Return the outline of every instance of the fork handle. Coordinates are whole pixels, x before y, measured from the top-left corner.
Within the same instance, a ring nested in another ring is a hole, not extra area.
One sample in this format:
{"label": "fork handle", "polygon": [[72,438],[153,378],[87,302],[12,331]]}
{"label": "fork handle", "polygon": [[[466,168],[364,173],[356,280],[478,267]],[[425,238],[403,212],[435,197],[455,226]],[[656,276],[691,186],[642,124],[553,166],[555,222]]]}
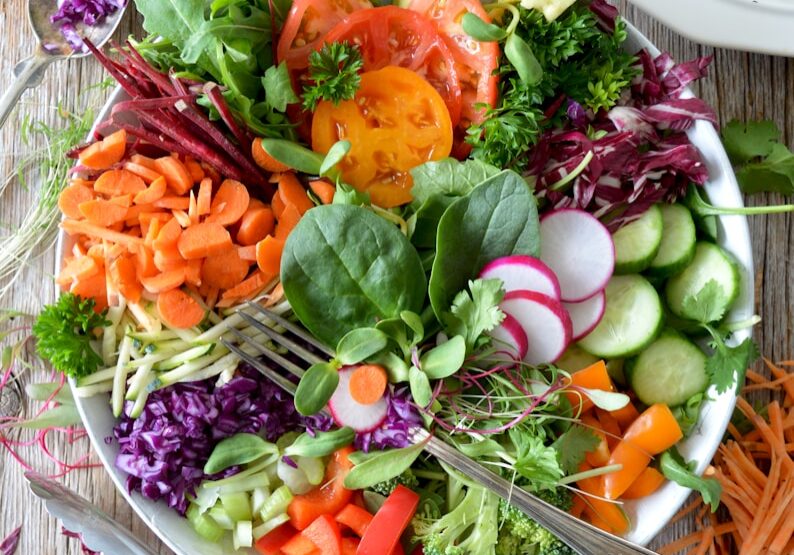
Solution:
{"label": "fork handle", "polygon": [[519,508],[528,516],[553,533],[568,545],[582,555],[656,555],[655,552],[603,531],[549,504],[499,476],[421,428],[415,428],[411,435],[413,442],[425,442],[425,450],[449,466],[471,478],[487,489]]}
{"label": "fork handle", "polygon": [[52,59],[42,54],[38,53],[21,61],[15,66],[14,71],[15,78],[0,99],[0,127],[2,127],[11,112],[26,89],[37,86],[41,83],[44,74],[44,70]]}

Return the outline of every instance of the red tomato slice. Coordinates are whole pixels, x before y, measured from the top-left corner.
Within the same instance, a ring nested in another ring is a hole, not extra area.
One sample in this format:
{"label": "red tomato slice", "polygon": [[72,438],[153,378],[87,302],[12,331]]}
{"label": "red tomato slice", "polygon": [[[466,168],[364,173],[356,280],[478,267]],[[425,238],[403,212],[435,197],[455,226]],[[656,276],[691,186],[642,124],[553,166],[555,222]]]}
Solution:
{"label": "red tomato slice", "polygon": [[452,125],[456,125],[460,118],[462,101],[461,90],[453,54],[430,20],[416,12],[393,6],[357,10],[328,31],[323,42],[347,42],[359,45],[364,59],[364,71],[378,70],[388,66],[397,66],[412,70],[424,78],[440,93],[449,111]]}
{"label": "red tomato slice", "polygon": [[311,52],[319,47],[326,32],[352,12],[362,9],[371,8],[372,4],[367,0],[295,0],[292,5],[282,29],[277,48],[276,56],[279,62],[286,61],[289,68],[294,71],[308,68],[308,57]]}

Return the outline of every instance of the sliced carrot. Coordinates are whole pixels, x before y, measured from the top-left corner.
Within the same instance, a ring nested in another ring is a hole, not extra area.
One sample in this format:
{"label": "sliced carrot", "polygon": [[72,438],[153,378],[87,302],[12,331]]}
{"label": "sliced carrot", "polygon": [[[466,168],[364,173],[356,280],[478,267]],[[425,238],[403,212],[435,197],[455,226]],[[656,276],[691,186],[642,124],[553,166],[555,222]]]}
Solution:
{"label": "sliced carrot", "polygon": [[301,217],[299,210],[293,205],[287,205],[278,221],[275,234],[276,239],[285,240],[291,232],[297,225]]}
{"label": "sliced carrot", "polygon": [[283,172],[290,169],[288,166],[278,161],[266,152],[262,145],[262,140],[258,138],[252,142],[252,155],[256,163],[262,168],[268,171],[275,172]]}
{"label": "sliced carrot", "polygon": [[314,180],[309,182],[309,186],[311,190],[324,205],[332,204],[336,189],[334,185],[325,180]]}
{"label": "sliced carrot", "polygon": [[187,169],[190,176],[194,184],[201,182],[205,177],[205,173],[201,165],[192,158],[188,157],[185,161],[184,164]]}
{"label": "sliced carrot", "polygon": [[142,291],[142,286],[137,276],[135,263],[131,255],[125,255],[117,258],[110,264],[108,269],[109,275],[118,292],[127,300],[137,304],[140,300]]}
{"label": "sliced carrot", "polygon": [[139,280],[144,277],[151,277],[157,274],[159,271],[155,264],[153,251],[148,246],[141,245],[136,252],[136,276]]}
{"label": "sliced carrot", "polygon": [[73,184],[81,185],[88,188],[93,190],[94,182],[95,181],[79,178],[70,178],[69,181],[69,185],[75,185]]}
{"label": "sliced carrot", "polygon": [[80,152],[78,157],[81,164],[92,169],[106,169],[121,161],[124,156],[126,149],[127,136],[125,130],[119,130],[104,138],[100,141],[94,143]]}
{"label": "sliced carrot", "polygon": [[350,394],[354,400],[364,405],[370,405],[375,403],[382,398],[388,384],[388,380],[386,372],[380,365],[374,364],[362,364],[355,369],[350,376],[349,385]]}
{"label": "sliced carrot", "polygon": [[154,202],[154,206],[171,210],[185,210],[189,209],[189,197],[169,196],[165,196]]}
{"label": "sliced carrot", "polygon": [[656,491],[665,482],[665,478],[659,471],[654,468],[649,466],[644,470],[622,495],[621,499],[637,499],[648,496]]}
{"label": "sliced carrot", "polygon": [[290,172],[280,174],[278,185],[278,194],[287,206],[291,204],[297,208],[301,215],[310,209],[314,207],[314,204],[308,196],[304,188],[294,173]]}
{"label": "sliced carrot", "polygon": [[230,289],[241,283],[247,277],[249,270],[249,263],[240,258],[238,249],[232,248],[213,256],[208,256],[204,261],[201,270],[201,281],[208,286],[222,290]]}
{"label": "sliced carrot", "polygon": [[157,221],[157,230],[154,237],[156,239],[156,234],[164,223],[173,218],[172,214],[162,211],[158,211],[148,212],[144,211],[138,215],[138,221],[141,227],[141,232],[144,237],[148,237],[150,228],[153,224],[153,222]]}
{"label": "sliced carrot", "polygon": [[76,280],[81,280],[93,276],[101,271],[101,267],[97,262],[94,257],[88,256],[84,256],[69,259],[61,270],[56,281],[59,285],[65,286],[69,286]]}
{"label": "sliced carrot", "polygon": [[273,233],[275,225],[275,218],[272,211],[268,206],[249,208],[243,216],[236,236],[237,242],[241,245],[245,246],[254,245],[269,235]]}
{"label": "sliced carrot", "polygon": [[68,186],[60,193],[58,201],[58,206],[61,212],[69,218],[79,219],[83,218],[83,214],[79,209],[79,205],[94,199],[94,192],[87,187],[78,183],[73,183]]}
{"label": "sliced carrot", "polygon": [[[185,280],[187,284],[197,287],[201,285],[202,281],[202,273],[203,259],[195,259],[187,262],[185,273],[186,275]],[[234,252],[233,248],[230,252]]]}
{"label": "sliced carrot", "polygon": [[155,160],[155,167],[160,174],[165,177],[168,187],[178,195],[184,195],[193,186],[193,181],[187,169],[183,163],[173,156],[165,156]]}
{"label": "sliced carrot", "polygon": [[81,203],[78,207],[83,216],[91,223],[103,227],[108,227],[118,222],[122,222],[126,217],[128,208],[103,199],[94,199]]}
{"label": "sliced carrot", "polygon": [[252,275],[236,286],[224,292],[221,299],[216,305],[222,308],[231,306],[243,300],[247,300],[253,297],[263,290],[274,277],[274,276],[266,274],[260,271],[255,271]]}
{"label": "sliced carrot", "polygon": [[154,250],[154,263],[158,270],[162,272],[179,269],[184,269],[187,263],[182,257],[176,245],[168,245]]}
{"label": "sliced carrot", "polygon": [[93,298],[95,301],[95,312],[101,312],[108,307],[107,298],[107,281],[103,271],[98,273],[84,279],[75,281],[69,291],[83,298]]}
{"label": "sliced carrot", "polygon": [[172,213],[174,217],[178,222],[182,228],[186,228],[191,226],[192,222],[190,217],[185,211],[181,210],[173,210]]}
{"label": "sliced carrot", "polygon": [[585,412],[593,407],[593,403],[584,392],[575,390],[579,388],[594,389],[608,391],[614,391],[614,387],[608,374],[605,362],[602,360],[572,374],[570,383],[571,391],[566,391],[566,396],[574,409],[574,414],[581,412]]}
{"label": "sliced carrot", "polygon": [[220,254],[227,250],[233,250],[231,237],[229,233],[221,224],[212,222],[205,222],[188,227],[183,230],[178,240],[178,248],[183,257],[187,260],[202,258],[214,255]]}
{"label": "sliced carrot", "polygon": [[208,178],[205,178],[200,181],[197,203],[197,210],[199,217],[210,213],[211,207],[212,183],[212,179]]}
{"label": "sliced carrot", "polygon": [[165,223],[161,225],[157,238],[153,243],[154,250],[162,249],[167,247],[176,245],[182,233],[182,229],[178,222],[175,218],[172,218]]}
{"label": "sliced carrot", "polygon": [[152,181],[146,189],[136,194],[134,198],[134,203],[139,205],[144,204],[151,204],[161,199],[165,195],[167,187],[165,177],[159,176],[158,178]]}
{"label": "sliced carrot", "polygon": [[224,226],[231,225],[235,223],[241,218],[248,208],[250,197],[246,187],[238,181],[227,179],[221,185],[212,200],[210,213],[205,222],[217,223]]}
{"label": "sliced carrot", "polygon": [[151,277],[145,277],[141,279],[141,283],[146,290],[151,293],[159,293],[180,287],[185,282],[185,271],[183,267],[179,269],[166,271]]}
{"label": "sliced carrot", "polygon": [[98,193],[113,197],[128,194],[134,195],[146,189],[146,184],[140,177],[124,169],[110,170],[101,174],[94,183],[94,190]]}
{"label": "sliced carrot", "polygon": [[133,154],[130,158],[131,162],[144,167],[148,169],[153,171],[157,171],[155,161],[154,159],[140,154]]}
{"label": "sliced carrot", "polygon": [[274,194],[271,200],[272,209],[277,220],[280,220],[285,209],[286,205],[279,194]]}
{"label": "sliced carrot", "polygon": [[259,269],[266,274],[276,276],[280,273],[281,258],[283,253],[284,245],[284,240],[277,239],[272,236],[268,236],[256,245],[256,259]]}
{"label": "sliced carrot", "polygon": [[205,311],[197,301],[179,288],[173,288],[169,290],[159,293],[156,304],[158,313],[165,324],[172,328],[184,329],[191,328],[201,323],[205,316]]}
{"label": "sliced carrot", "polygon": [[123,195],[117,196],[109,199],[108,202],[121,206],[128,208],[132,205],[132,195],[130,194]]}
{"label": "sliced carrot", "polygon": [[133,162],[129,161],[124,164],[123,168],[128,171],[140,177],[145,183],[150,184],[162,176],[159,172],[142,165],[137,164]]}
{"label": "sliced carrot", "polygon": [[240,258],[243,260],[251,262],[256,262],[256,245],[242,247],[242,246],[237,247],[237,251]]}
{"label": "sliced carrot", "polygon": [[191,224],[195,224],[199,223],[199,217],[196,196],[191,189],[189,197],[189,203],[188,214]]}

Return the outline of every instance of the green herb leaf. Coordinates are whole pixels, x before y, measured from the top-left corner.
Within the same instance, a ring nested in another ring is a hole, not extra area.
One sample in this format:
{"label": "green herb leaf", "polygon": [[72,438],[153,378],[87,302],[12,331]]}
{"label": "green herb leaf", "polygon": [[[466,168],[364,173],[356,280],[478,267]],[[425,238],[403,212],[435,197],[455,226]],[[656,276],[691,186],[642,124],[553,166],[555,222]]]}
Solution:
{"label": "green herb leaf", "polygon": [[467,352],[472,352],[480,343],[483,334],[492,330],[501,323],[505,316],[499,306],[505,294],[502,285],[502,281],[498,279],[478,280],[469,281],[469,291],[464,290],[458,293],[453,300],[451,313],[445,317],[444,322],[448,331],[452,334],[461,335],[465,337]]}
{"label": "green herb leaf", "polygon": [[355,438],[355,431],[348,427],[344,427],[339,429],[327,432],[316,432],[313,436],[306,433],[301,434],[293,443],[284,450],[284,455],[290,456],[311,457],[323,457],[329,455],[339,449],[351,444]]}
{"label": "green herb leaf", "polygon": [[383,350],[388,345],[388,337],[381,330],[374,328],[360,328],[348,332],[339,342],[336,349],[336,357],[342,364],[349,365],[361,362]]}
{"label": "green herb leaf", "polygon": [[513,33],[507,39],[504,46],[504,53],[506,57],[514,67],[520,78],[526,85],[532,85],[538,83],[543,76],[543,69],[538,61],[529,45],[517,34]]}
{"label": "green herb leaf", "polygon": [[470,193],[475,186],[498,174],[501,170],[496,167],[478,160],[471,160],[459,161],[451,158],[447,158],[442,160],[426,162],[410,170],[413,182],[411,191],[413,196],[415,205],[419,206],[431,198],[438,195],[453,198],[461,197]]}
{"label": "green herb leaf", "polygon": [[230,467],[247,464],[256,460],[267,454],[277,452],[276,446],[257,435],[248,433],[239,433],[222,440],[216,445],[203,469],[205,474],[215,474],[223,471]]}
{"label": "green herb leaf", "polygon": [[684,487],[694,489],[700,493],[705,503],[711,506],[712,512],[716,512],[719,506],[722,489],[720,484],[715,478],[703,478],[694,474],[692,471],[691,465],[687,464],[674,447],[661,455],[660,460],[660,469],[664,477]]}
{"label": "green herb leaf", "polygon": [[734,387],[738,390],[744,383],[747,368],[760,356],[756,343],[749,337],[741,343],[734,347],[727,346],[722,339],[718,337],[710,345],[716,350],[706,361],[706,370],[709,374],[711,383],[715,385],[717,392],[722,393]]}
{"label": "green herb leaf", "polygon": [[408,381],[409,377],[409,367],[405,360],[401,358],[394,353],[386,351],[372,358],[373,362],[382,366],[386,369],[390,383],[396,384]]}
{"label": "green herb leaf", "polygon": [[697,294],[688,296],[682,300],[682,307],[687,315],[695,316],[697,321],[704,323],[708,323],[721,320],[724,315],[725,307],[729,305],[724,289],[717,281],[712,279],[707,282],[700,290]]}
{"label": "green herb leaf", "polygon": [[504,454],[505,450],[504,447],[493,439],[486,439],[473,443],[459,443],[455,445],[464,455],[476,459],[487,457],[498,457],[500,453]]}
{"label": "green herb leaf", "polygon": [[518,473],[531,481],[535,485],[555,485],[564,474],[557,457],[557,451],[554,447],[544,445],[543,439],[536,435],[528,433],[524,430],[514,427],[509,430],[509,436],[516,449],[516,462],[514,466]]}
{"label": "green herb leaf", "polygon": [[683,404],[671,409],[685,437],[688,437],[691,431],[697,423],[699,416],[701,407],[706,397],[703,393],[698,393],[690,398]]}
{"label": "green herb leaf", "polygon": [[329,345],[335,345],[348,331],[369,326],[381,319],[397,317],[403,310],[420,311],[427,291],[425,274],[418,254],[398,228],[363,207],[334,204],[314,208],[307,212],[287,239],[281,263],[281,278],[286,296],[299,319],[317,338]]}
{"label": "green herb leaf", "polygon": [[359,72],[363,70],[363,60],[358,46],[345,43],[333,43],[324,43],[321,50],[312,52],[309,56],[309,74],[313,84],[305,85],[303,90],[304,106],[308,111],[314,111],[321,100],[326,100],[338,105],[341,101],[353,99],[360,86],[361,79]]}
{"label": "green herb leaf", "polygon": [[266,101],[273,109],[283,113],[289,104],[297,103],[299,99],[293,90],[286,62],[281,62],[280,64],[271,66],[266,70],[262,80],[262,84],[266,94]]}
{"label": "green herb leaf", "polygon": [[427,375],[415,366],[410,366],[408,377],[411,394],[416,404],[421,407],[426,407],[430,402],[432,398],[432,389]]}
{"label": "green herb leaf", "polygon": [[421,318],[417,313],[410,311],[402,311],[400,314],[400,319],[410,328],[413,333],[412,345],[417,344],[424,338],[424,326]]}
{"label": "green herb leaf", "polygon": [[554,442],[552,446],[556,451],[560,466],[565,475],[576,474],[579,470],[579,466],[584,460],[587,453],[596,449],[600,442],[600,438],[591,430],[580,425],[574,425],[561,435]]}
{"label": "green herb leaf", "polygon": [[318,363],[311,366],[302,377],[297,388],[294,401],[297,411],[304,416],[314,415],[324,408],[337,388],[339,380],[338,370],[336,366],[330,363]]}
{"label": "green herb leaf", "polygon": [[467,12],[463,17],[461,21],[464,32],[477,41],[487,42],[500,41],[507,37],[506,31],[502,28],[496,25],[486,22],[477,15],[471,12]]}
{"label": "green herb leaf", "polygon": [[33,326],[33,333],[37,339],[37,352],[44,358],[50,361],[56,370],[76,378],[92,374],[103,362],[102,357],[91,348],[91,341],[95,339],[94,330],[111,324],[105,317],[107,310],[98,315],[94,309],[96,302],[92,299],[83,299],[71,293],[66,293],[61,296],[56,303],[45,307],[39,315]]}
{"label": "green herb leaf", "polygon": [[442,379],[450,376],[457,372],[462,366],[466,355],[466,344],[464,338],[458,335],[424,353],[420,359],[421,369],[428,378],[433,380]]}
{"label": "green herb leaf", "polygon": [[772,151],[773,147],[780,141],[781,133],[772,120],[752,121],[743,124],[737,120],[732,120],[722,128],[721,132],[723,143],[727,153],[734,164],[743,164],[755,158],[768,156]]}
{"label": "green herb leaf", "polygon": [[583,392],[593,403],[597,407],[603,410],[610,411],[619,410],[625,407],[630,402],[630,398],[625,394],[617,392],[613,392],[596,389],[581,388]]}
{"label": "green herb leaf", "polygon": [[768,156],[760,161],[749,163],[739,168],[736,173],[737,179],[743,192],[749,194],[753,194],[761,192],[774,192],[786,195],[794,195],[794,155],[784,144],[774,144]]}
{"label": "green herb leaf", "polygon": [[409,468],[422,452],[425,445],[421,443],[404,448],[381,451],[353,467],[348,473],[343,482],[346,489],[366,489],[378,483],[386,481],[399,476]]}
{"label": "green herb leaf", "polygon": [[347,184],[339,182],[336,187],[336,191],[334,195],[332,204],[337,204],[361,206],[369,206],[371,203],[369,193],[359,191]]}
{"label": "green herb leaf", "polygon": [[319,174],[322,176],[326,176],[334,169],[336,165],[340,163],[351,149],[351,145],[350,141],[344,140],[336,142],[329,150],[324,159],[320,167]]}
{"label": "green herb leaf", "polygon": [[261,142],[265,151],[276,160],[287,166],[300,172],[312,175],[320,175],[320,169],[323,163],[324,157],[292,141],[280,139],[267,138],[263,138]]}

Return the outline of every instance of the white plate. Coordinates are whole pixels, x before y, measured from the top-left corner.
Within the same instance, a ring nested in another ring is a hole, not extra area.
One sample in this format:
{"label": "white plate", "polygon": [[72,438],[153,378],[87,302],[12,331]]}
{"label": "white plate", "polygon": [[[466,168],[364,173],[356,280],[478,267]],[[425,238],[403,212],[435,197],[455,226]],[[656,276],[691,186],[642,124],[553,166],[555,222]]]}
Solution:
{"label": "white plate", "polygon": [[633,4],[661,21],[679,33],[695,41],[714,46],[788,56],[794,56],[794,43],[791,39],[791,32],[794,27],[794,2],[790,0],[628,0]]}
{"label": "white plate", "polygon": [[[156,503],[144,498],[138,493],[128,493],[125,484],[126,476],[114,467],[114,462],[118,449],[116,442],[106,443],[105,438],[110,437],[115,423],[110,410],[108,395],[100,395],[87,399],[77,399],[77,406],[94,447],[117,487],[136,512],[161,539],[167,545],[179,555],[223,555],[223,548],[204,541],[193,531],[187,522],[163,503]],[[699,121],[689,133],[692,141],[700,150],[711,177],[706,189],[713,203],[718,206],[742,207],[742,199],[732,169],[716,132],[710,124]],[[669,482],[656,493],[640,501],[627,503],[626,508],[634,525],[627,538],[638,543],[646,544],[658,533],[686,499],[690,491]],[[703,471],[715,452],[725,431],[735,404],[734,393],[725,393],[704,405],[700,420],[693,433],[679,448],[688,460],[698,460],[698,473]],[[734,321],[749,318],[753,313],[753,267],[750,237],[746,218],[738,216],[721,217],[719,243],[730,251],[738,262],[743,280],[741,293],[730,316]],[[628,51],[635,51],[645,47],[655,54],[659,54],[651,43],[633,27],[629,26]],[[113,105],[125,98],[121,90],[117,88],[96,121],[100,122],[107,118]],[[749,336],[749,330],[736,333],[739,342]],[[62,252],[65,240],[63,234],[57,248]]]}

